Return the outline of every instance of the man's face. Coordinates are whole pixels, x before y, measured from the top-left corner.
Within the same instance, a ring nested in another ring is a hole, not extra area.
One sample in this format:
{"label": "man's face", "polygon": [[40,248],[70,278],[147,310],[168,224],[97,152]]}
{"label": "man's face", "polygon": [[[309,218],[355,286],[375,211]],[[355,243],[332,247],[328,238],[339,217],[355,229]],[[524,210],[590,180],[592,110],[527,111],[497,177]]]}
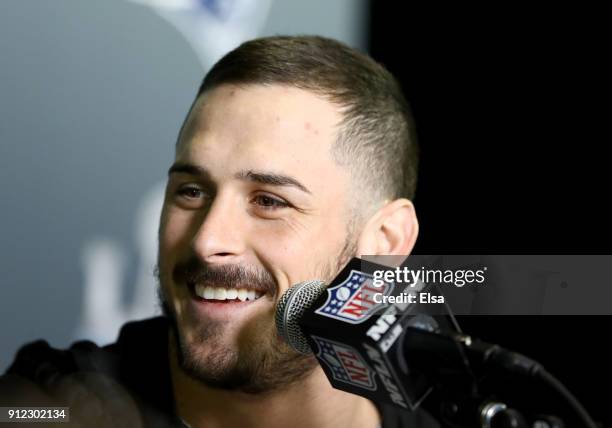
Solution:
{"label": "man's face", "polygon": [[274,388],[298,379],[314,367],[314,359],[298,356],[279,340],[274,327],[274,309],[281,295],[294,283],[317,278],[329,281],[352,254],[354,239],[349,236],[349,171],[334,161],[331,151],[342,116],[336,106],[312,93],[291,87],[255,85],[239,86],[222,85],[199,98],[186,122],[169,177],[161,220],[159,238],[159,274],[165,310],[175,323],[183,368],[191,375],[210,385],[252,392]]}

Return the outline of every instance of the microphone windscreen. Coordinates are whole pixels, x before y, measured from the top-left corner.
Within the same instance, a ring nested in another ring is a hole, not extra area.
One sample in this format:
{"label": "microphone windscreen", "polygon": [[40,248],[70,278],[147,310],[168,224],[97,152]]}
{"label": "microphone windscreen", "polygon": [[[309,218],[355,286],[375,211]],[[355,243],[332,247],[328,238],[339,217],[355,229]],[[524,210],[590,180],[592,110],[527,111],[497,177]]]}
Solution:
{"label": "microphone windscreen", "polygon": [[275,312],[275,321],[278,334],[295,350],[303,354],[310,354],[312,351],[305,336],[302,332],[298,323],[306,311],[326,289],[325,283],[320,280],[312,280],[299,283],[291,287],[282,295]]}

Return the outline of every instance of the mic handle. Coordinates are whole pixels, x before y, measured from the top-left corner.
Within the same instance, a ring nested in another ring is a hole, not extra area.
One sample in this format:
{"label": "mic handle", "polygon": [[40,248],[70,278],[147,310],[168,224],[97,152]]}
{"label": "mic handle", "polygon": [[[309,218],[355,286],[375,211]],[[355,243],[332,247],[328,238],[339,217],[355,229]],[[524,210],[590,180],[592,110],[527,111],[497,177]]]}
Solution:
{"label": "mic handle", "polygon": [[[539,363],[521,354],[510,351],[495,344],[488,343],[464,334],[424,330],[420,328],[408,327],[405,333],[404,349],[405,357],[412,359],[415,365],[443,373],[451,369],[463,369],[470,368],[478,370],[489,368],[495,368],[515,374],[523,375],[536,378],[543,369]],[[448,360],[447,355],[460,355],[461,361]]]}

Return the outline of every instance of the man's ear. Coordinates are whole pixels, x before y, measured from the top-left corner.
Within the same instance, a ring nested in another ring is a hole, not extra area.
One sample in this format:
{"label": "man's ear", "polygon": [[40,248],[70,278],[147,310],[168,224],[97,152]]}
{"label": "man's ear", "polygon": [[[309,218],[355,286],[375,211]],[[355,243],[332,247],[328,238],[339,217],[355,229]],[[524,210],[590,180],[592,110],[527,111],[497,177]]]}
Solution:
{"label": "man's ear", "polygon": [[367,222],[359,238],[357,248],[357,253],[360,257],[364,255],[409,255],[413,248],[418,234],[419,227],[414,206],[410,200],[406,199],[397,199],[387,203],[374,214]]}

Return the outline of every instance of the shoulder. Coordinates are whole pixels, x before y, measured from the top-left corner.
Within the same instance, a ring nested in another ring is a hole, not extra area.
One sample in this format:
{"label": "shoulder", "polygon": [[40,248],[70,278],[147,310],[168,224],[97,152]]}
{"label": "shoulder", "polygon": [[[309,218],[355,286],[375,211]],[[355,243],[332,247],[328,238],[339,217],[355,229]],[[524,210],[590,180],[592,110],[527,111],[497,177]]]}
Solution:
{"label": "shoulder", "polygon": [[122,328],[115,343],[101,347],[91,341],[83,340],[75,342],[67,349],[54,349],[46,340],[38,340],[27,344],[20,348],[6,374],[16,374],[27,377],[33,381],[44,383],[58,373],[64,374],[79,371],[98,371],[112,374],[118,367],[122,354],[133,349],[142,349],[143,345],[159,345],[164,338],[164,333],[167,329],[167,321],[162,316],[145,320],[126,323]]}
{"label": "shoulder", "polygon": [[6,374],[22,376],[36,383],[45,384],[53,379],[59,374],[65,374],[74,372],[78,370],[77,360],[74,353],[81,352],[95,351],[100,348],[92,342],[86,341],[75,342],[69,349],[64,350],[53,348],[44,340],[37,340],[21,347],[17,353],[13,362],[8,369]]}
{"label": "shoulder", "polygon": [[161,401],[158,397],[168,400],[168,383],[141,384],[150,370],[160,373],[167,369],[166,357],[167,339],[167,321],[161,317],[125,324],[116,342],[102,347],[90,341],[77,341],[67,349],[56,349],[42,339],[25,345],[18,351],[13,362],[0,380],[0,400],[13,405],[67,405],[87,418],[97,411],[101,422],[109,424],[100,426],[113,426],[113,416],[133,421],[135,426],[142,424],[142,409],[151,407],[148,401]]}

